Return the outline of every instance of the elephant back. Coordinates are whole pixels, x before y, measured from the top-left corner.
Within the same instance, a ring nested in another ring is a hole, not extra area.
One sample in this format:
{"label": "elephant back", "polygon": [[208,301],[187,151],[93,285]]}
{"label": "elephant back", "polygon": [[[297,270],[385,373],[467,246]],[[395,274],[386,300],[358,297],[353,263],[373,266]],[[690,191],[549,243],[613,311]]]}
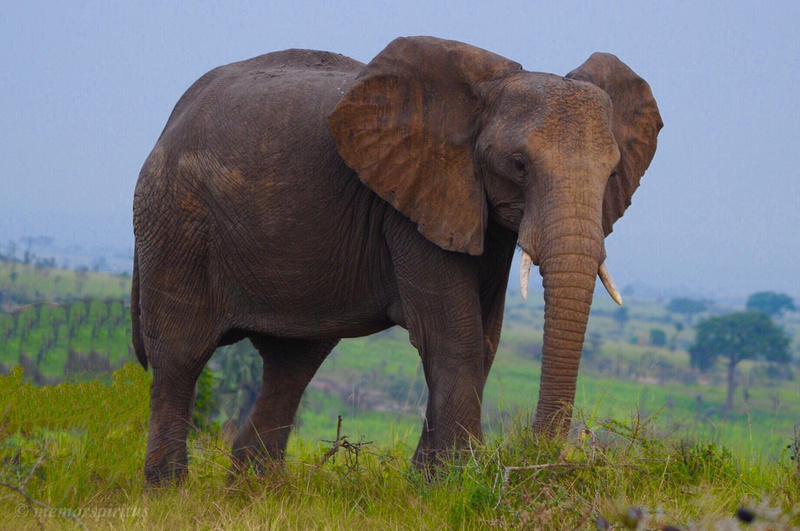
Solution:
{"label": "elephant back", "polygon": [[[243,84],[257,90],[258,85],[279,78],[290,76],[295,78],[307,76],[318,78],[322,75],[351,74],[355,75],[363,69],[364,64],[341,54],[323,51],[300,49],[290,49],[273,52],[218,67],[210,71],[197,80],[182,96],[174,108],[160,137],[188,113],[193,114],[192,108],[198,105],[205,106],[204,100],[217,100],[224,92],[228,95],[235,93],[234,86]],[[244,89],[240,94],[248,92]]]}
{"label": "elephant back", "polygon": [[273,52],[242,61],[236,62],[219,68],[223,70],[231,70],[244,71],[256,69],[264,69],[273,73],[288,69],[343,71],[360,70],[366,65],[344,55],[330,52],[304,49],[289,49],[284,51]]}

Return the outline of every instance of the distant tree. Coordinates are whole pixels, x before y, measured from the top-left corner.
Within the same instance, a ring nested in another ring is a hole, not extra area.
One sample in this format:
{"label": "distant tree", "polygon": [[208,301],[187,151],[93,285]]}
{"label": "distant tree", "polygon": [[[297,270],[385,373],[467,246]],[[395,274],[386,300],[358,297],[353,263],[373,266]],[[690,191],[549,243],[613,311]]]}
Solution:
{"label": "distant tree", "polygon": [[707,303],[703,301],[686,298],[677,298],[671,300],[668,304],[666,308],[669,312],[684,314],[686,317],[687,324],[691,324],[694,316],[707,310]]}
{"label": "distant tree", "polygon": [[748,359],[764,359],[772,362],[787,363],[791,360],[788,348],[790,340],[782,328],[778,327],[767,314],[760,312],[739,312],[705,319],[696,325],[697,332],[695,342],[689,349],[691,365],[705,371],[711,367],[718,356],[727,360],[727,381],[728,387],[726,408],[729,412],[733,407],[733,400],[735,367],[740,361]]}
{"label": "distant tree", "polygon": [[675,332],[671,338],[670,341],[669,349],[673,351],[677,348],[677,340],[679,335],[683,331],[684,327],[683,323],[677,321],[674,322]]}
{"label": "distant tree", "polygon": [[620,327],[621,331],[628,320],[629,320],[628,309],[625,305],[621,307],[617,308],[613,314],[613,318],[617,321]]}
{"label": "distant tree", "polygon": [[34,265],[35,269],[39,275],[46,278],[49,274],[51,269],[55,267],[55,258],[36,258]]}
{"label": "distant tree", "polygon": [[629,284],[624,287],[621,294],[627,297],[632,297],[635,293],[635,289],[633,285]]}
{"label": "distant tree", "polygon": [[17,245],[14,241],[10,240],[8,246],[7,256],[8,256],[11,262],[15,262],[16,260],[16,255]]}
{"label": "distant tree", "polygon": [[755,293],[749,296],[746,303],[746,309],[749,311],[759,311],[774,317],[784,310],[797,311],[792,298],[785,294],[780,294],[770,291]]}
{"label": "distant tree", "polygon": [[88,267],[84,265],[78,267],[75,271],[76,281],[76,290],[78,294],[81,294],[86,283],[88,275]]}
{"label": "distant tree", "polygon": [[667,338],[666,333],[662,330],[658,328],[650,329],[649,336],[649,341],[652,346],[658,347],[662,347],[666,346],[667,342]]}
{"label": "distant tree", "polygon": [[111,269],[109,266],[105,257],[101,256],[92,262],[92,271],[96,272],[105,271],[110,271]]}

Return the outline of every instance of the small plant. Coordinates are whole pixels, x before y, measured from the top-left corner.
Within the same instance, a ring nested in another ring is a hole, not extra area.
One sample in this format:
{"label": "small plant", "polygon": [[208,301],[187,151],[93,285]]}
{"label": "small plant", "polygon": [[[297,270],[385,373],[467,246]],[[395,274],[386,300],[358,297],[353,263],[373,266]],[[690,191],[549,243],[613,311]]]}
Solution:
{"label": "small plant", "polygon": [[788,452],[791,459],[794,463],[799,476],[800,474],[800,424],[794,426],[794,434],[792,442],[785,448],[789,451]]}

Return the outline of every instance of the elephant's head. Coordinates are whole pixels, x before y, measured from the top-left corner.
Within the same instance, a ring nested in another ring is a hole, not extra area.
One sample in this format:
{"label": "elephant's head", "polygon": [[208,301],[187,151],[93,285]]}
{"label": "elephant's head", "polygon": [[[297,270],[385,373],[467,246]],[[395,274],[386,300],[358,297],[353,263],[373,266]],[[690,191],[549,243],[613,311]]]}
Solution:
{"label": "elephant's head", "polygon": [[518,233],[518,244],[523,251],[520,285],[526,295],[530,262],[539,266],[545,290],[545,321],[541,385],[536,421],[537,427],[554,433],[569,426],[582,345],[596,279],[599,274],[615,300],[620,299],[605,268],[604,238],[624,212],[654,154],[662,121],[648,84],[613,55],[596,54],[566,77],[524,71],[519,64],[467,44],[424,37],[396,39],[366,66],[329,118],[329,126],[341,156],[366,185],[416,223],[423,236],[444,249],[478,255],[482,253],[488,216]]}

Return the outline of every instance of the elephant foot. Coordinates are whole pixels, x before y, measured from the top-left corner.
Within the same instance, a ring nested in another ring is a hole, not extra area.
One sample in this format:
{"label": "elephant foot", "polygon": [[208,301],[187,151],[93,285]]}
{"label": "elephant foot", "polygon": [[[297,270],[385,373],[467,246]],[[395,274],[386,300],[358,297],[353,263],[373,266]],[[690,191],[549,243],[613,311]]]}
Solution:
{"label": "elephant foot", "polygon": [[440,462],[438,451],[428,448],[422,448],[418,446],[412,458],[412,464],[419,470],[423,470],[435,468]]}
{"label": "elephant foot", "polygon": [[271,444],[268,442],[259,442],[254,444],[242,443],[239,441],[233,445],[232,458],[232,466],[231,475],[239,475],[251,469],[257,476],[262,478],[283,470],[284,462],[284,449],[279,448],[279,444]]}
{"label": "elephant foot", "polygon": [[427,483],[433,483],[440,474],[442,463],[438,457],[438,452],[432,451],[430,450],[422,451],[418,448],[415,452],[412,458],[412,464],[417,471],[422,475]]}
{"label": "elephant foot", "polygon": [[447,476],[450,466],[468,461],[470,453],[468,449],[458,449],[453,448],[446,450],[438,450],[428,449],[423,451],[417,450],[412,458],[412,464],[428,483],[434,483],[440,479]]}
{"label": "elephant foot", "polygon": [[184,483],[188,474],[188,460],[185,454],[184,455],[164,458],[155,463],[146,462],[144,469],[144,473],[147,486],[157,488],[171,486],[179,486]]}
{"label": "elephant foot", "polygon": [[557,441],[566,439],[571,428],[571,409],[561,408],[554,411],[538,410],[532,426],[533,432],[535,436]]}
{"label": "elephant foot", "polygon": [[232,460],[232,467],[229,474],[229,481],[233,482],[235,478],[240,477],[251,471],[257,477],[261,479],[265,479],[284,472],[286,463],[282,460],[277,460],[273,459],[268,456],[258,455],[248,455],[245,457],[234,457]]}

